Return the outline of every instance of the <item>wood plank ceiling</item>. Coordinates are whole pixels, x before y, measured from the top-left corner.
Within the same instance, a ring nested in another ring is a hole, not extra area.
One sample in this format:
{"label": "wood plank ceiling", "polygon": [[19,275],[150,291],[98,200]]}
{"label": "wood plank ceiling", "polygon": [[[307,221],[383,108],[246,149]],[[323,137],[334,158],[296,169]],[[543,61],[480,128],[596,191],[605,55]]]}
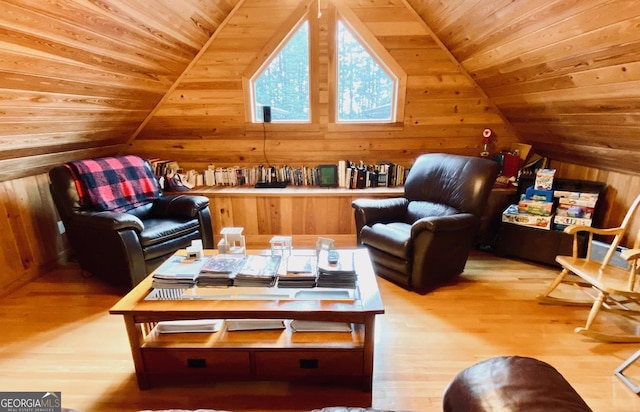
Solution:
{"label": "wood plank ceiling", "polygon": [[[437,85],[422,84],[423,92],[414,94],[425,108],[442,107],[443,116],[450,109],[448,124],[428,124],[428,113],[422,113],[422,126],[394,134],[395,144],[379,139],[378,150],[398,150],[397,154],[409,157],[418,151],[477,152],[477,130],[490,121],[506,136],[532,144],[538,153],[563,161],[640,175],[640,53],[640,9],[635,1],[591,0],[372,0],[367,2],[346,0],[385,44],[396,44],[399,59],[439,52],[432,47],[411,47],[409,42],[431,37],[407,35],[408,43],[399,44],[393,30],[412,29],[416,33],[432,30],[459,65],[455,80],[442,91]],[[0,181],[45,172],[53,165],[70,160],[119,152],[158,105],[223,22],[242,2],[238,0],[3,0],[0,4]],[[395,10],[409,4],[426,23],[423,29],[396,23],[398,14],[380,13],[381,8]],[[247,0],[257,11],[275,4],[271,0]],[[467,101],[467,114],[458,114],[454,97]],[[259,33],[239,24],[235,29],[252,39]],[[427,73],[430,67],[422,64],[409,67],[417,76],[421,66]],[[217,59],[212,54],[208,64],[207,70],[214,70]],[[225,113],[223,100],[210,110]],[[460,75],[468,73],[480,89]],[[142,141],[153,137],[143,131]],[[509,120],[502,126],[499,115]],[[256,132],[249,127],[239,133]],[[231,54],[219,60],[234,60]],[[441,99],[432,106],[429,99]],[[300,148],[311,142],[299,141]],[[357,149],[370,150],[371,144]]]}
{"label": "wood plank ceiling", "polygon": [[[178,161],[184,169],[202,170],[212,163],[217,167],[250,166],[262,164],[313,166],[324,163],[336,163],[342,159],[372,163],[385,160],[409,166],[420,153],[439,151],[478,155],[482,128],[491,126],[500,137],[500,144],[508,145],[517,139],[480,89],[458,66],[447,51],[434,38],[420,17],[401,0],[368,3],[355,0],[324,0],[318,5],[314,0],[244,0],[214,36],[215,37],[154,112],[147,124],[133,142],[130,151],[148,157],[168,157]],[[402,117],[393,125],[337,124],[332,121],[330,104],[335,86],[329,67],[334,47],[329,34],[337,16],[347,16],[358,24],[358,30],[383,47],[407,75],[406,97]],[[307,124],[253,124],[246,120],[245,88],[243,77],[250,77],[265,58],[298,21],[306,15],[310,22],[311,76],[311,122]]]}
{"label": "wood plank ceiling", "polygon": [[553,159],[634,174],[640,174],[640,8],[637,1],[603,0],[450,0],[407,0],[507,118],[522,140],[534,146],[536,151]]}
{"label": "wood plank ceiling", "polygon": [[0,4],[0,140],[0,181],[47,171],[53,165],[80,158],[117,153],[188,65],[234,7],[236,0],[156,0],[152,1],[120,0],[3,0]]}

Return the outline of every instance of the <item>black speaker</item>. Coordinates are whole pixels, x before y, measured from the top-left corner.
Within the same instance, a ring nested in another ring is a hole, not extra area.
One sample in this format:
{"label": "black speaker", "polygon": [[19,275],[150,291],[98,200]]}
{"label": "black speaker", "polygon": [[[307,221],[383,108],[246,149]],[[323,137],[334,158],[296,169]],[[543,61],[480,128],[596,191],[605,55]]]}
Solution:
{"label": "black speaker", "polygon": [[270,106],[262,106],[263,118],[263,122],[267,123],[271,122],[271,110]]}

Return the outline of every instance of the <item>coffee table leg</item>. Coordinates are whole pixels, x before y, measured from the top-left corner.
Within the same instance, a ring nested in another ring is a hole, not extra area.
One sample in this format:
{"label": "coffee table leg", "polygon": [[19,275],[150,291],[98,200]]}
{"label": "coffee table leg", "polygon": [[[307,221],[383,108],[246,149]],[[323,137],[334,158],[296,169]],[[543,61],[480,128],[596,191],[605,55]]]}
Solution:
{"label": "coffee table leg", "polygon": [[364,354],[363,377],[363,390],[367,392],[372,392],[373,367],[374,355],[375,329],[375,315],[370,315],[365,318]]}
{"label": "coffee table leg", "polygon": [[141,346],[143,342],[143,334],[141,325],[135,323],[133,316],[124,315],[124,320],[134,364],[139,389],[144,390],[150,387],[146,374],[142,357]]}

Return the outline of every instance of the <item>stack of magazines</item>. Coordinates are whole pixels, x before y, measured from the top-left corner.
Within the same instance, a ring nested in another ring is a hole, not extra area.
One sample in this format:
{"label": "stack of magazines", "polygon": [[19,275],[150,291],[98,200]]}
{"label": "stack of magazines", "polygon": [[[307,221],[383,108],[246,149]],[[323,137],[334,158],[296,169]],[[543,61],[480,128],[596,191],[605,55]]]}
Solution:
{"label": "stack of magazines", "polygon": [[250,255],[246,257],[243,265],[238,271],[233,281],[234,286],[257,287],[269,287],[275,285],[277,271],[281,260],[281,256]]}
{"label": "stack of magazines", "polygon": [[280,288],[312,288],[316,286],[317,275],[316,264],[316,257],[313,255],[291,255],[286,258],[286,266],[278,272],[278,281],[277,286]]}
{"label": "stack of magazines", "polygon": [[234,284],[234,280],[238,272],[243,265],[246,259],[246,255],[222,254],[218,254],[210,257],[202,266],[196,279],[196,284],[199,286],[231,286]]}
{"label": "stack of magazines", "polygon": [[355,268],[354,256],[352,251],[344,250],[338,250],[339,258],[337,263],[329,263],[328,258],[328,251],[324,250],[318,254],[318,269],[317,286],[331,288],[356,288],[357,276]]}
{"label": "stack of magazines", "polygon": [[184,256],[176,256],[171,257],[156,269],[152,277],[152,288],[187,288],[192,287],[195,283],[201,268],[204,262],[202,259],[189,259]]}

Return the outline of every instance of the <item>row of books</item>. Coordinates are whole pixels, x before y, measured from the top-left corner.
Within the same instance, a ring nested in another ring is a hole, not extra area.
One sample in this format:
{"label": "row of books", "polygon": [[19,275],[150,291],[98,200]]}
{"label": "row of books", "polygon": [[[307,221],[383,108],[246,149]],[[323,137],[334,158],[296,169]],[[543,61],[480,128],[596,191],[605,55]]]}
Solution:
{"label": "row of books", "polygon": [[365,164],[361,162],[357,164],[347,161],[340,161],[338,164],[338,187],[345,188],[359,189],[373,187],[391,187],[404,185],[405,180],[409,170],[401,165],[386,162],[375,164]]}
{"label": "row of books", "polygon": [[156,176],[161,177],[169,175],[170,176],[177,173],[181,170],[179,164],[175,161],[153,158],[147,160],[151,166],[153,171]]}
{"label": "row of books", "polygon": [[[250,167],[237,166],[229,167],[217,167],[213,164],[208,166],[206,170],[199,172],[195,170],[184,171],[177,162],[157,159],[149,159],[156,176],[163,179],[170,179],[173,175],[178,174],[187,187],[210,186],[254,186],[258,183],[266,182],[267,183],[282,182],[292,186],[319,186],[321,181],[320,167],[302,166],[296,167],[284,165],[278,166],[271,165],[269,166],[261,165]],[[381,162],[377,164],[366,164],[362,162],[357,163],[346,160],[341,160],[335,165],[337,173],[334,186],[342,188],[357,188],[403,186],[408,169],[403,166],[389,162]]]}

